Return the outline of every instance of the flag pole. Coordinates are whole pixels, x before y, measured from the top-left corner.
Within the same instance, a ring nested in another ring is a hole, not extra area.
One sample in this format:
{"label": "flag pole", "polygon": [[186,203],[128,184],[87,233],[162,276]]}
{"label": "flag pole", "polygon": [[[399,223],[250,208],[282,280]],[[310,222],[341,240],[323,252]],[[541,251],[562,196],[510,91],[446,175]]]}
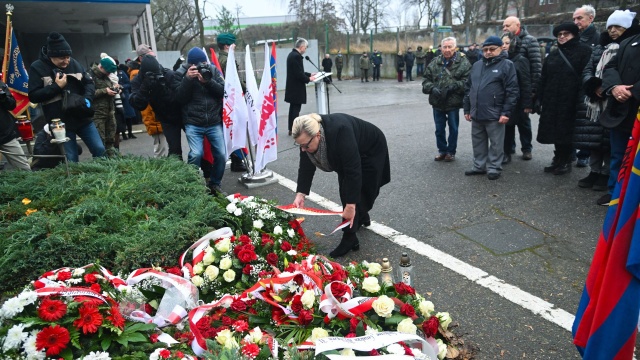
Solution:
{"label": "flag pole", "polygon": [[7,74],[8,68],[9,54],[11,50],[11,31],[12,27],[11,22],[11,18],[12,12],[14,8],[12,4],[6,4],[6,12],[7,18],[6,25],[4,54],[3,58],[2,71],[2,81],[6,83]]}

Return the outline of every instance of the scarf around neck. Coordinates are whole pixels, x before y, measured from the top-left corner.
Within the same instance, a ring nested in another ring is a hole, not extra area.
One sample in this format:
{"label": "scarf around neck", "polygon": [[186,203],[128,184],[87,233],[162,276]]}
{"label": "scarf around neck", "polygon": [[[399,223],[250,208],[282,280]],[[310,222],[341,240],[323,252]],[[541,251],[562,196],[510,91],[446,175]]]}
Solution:
{"label": "scarf around neck", "polygon": [[328,159],[328,155],[324,131],[322,124],[320,124],[320,130],[319,128],[320,135],[320,139],[318,149],[314,154],[307,152],[307,154],[310,160],[316,167],[325,172],[332,172],[333,170],[330,164]]}

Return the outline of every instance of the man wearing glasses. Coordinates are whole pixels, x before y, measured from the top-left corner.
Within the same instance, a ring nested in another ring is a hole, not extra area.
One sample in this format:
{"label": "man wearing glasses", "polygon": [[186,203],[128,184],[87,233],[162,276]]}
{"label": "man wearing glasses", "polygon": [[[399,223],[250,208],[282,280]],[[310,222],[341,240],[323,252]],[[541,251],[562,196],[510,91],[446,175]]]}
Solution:
{"label": "man wearing glasses", "polygon": [[502,167],[505,126],[515,108],[519,95],[519,88],[515,66],[508,58],[507,52],[502,52],[503,41],[498,36],[490,36],[483,44],[482,49],[484,58],[474,64],[465,87],[464,114],[466,120],[472,122],[472,128],[473,164],[472,169],[465,172],[467,176],[488,174],[488,180],[497,180],[501,175]]}
{"label": "man wearing glasses", "polygon": [[356,233],[360,227],[370,225],[369,213],[379,193],[381,187],[390,182],[390,164],[386,139],[382,131],[371,123],[346,114],[335,113],[330,115],[309,114],[298,117],[293,122],[292,135],[300,149],[300,160],[298,174],[296,196],[293,204],[298,207],[304,207],[305,196],[309,194],[316,168],[326,172],[335,171],[338,175],[340,199],[344,208],[342,218],[350,223],[344,228],[341,243],[329,255],[334,258],[342,256],[353,250],[358,251],[360,246]]}

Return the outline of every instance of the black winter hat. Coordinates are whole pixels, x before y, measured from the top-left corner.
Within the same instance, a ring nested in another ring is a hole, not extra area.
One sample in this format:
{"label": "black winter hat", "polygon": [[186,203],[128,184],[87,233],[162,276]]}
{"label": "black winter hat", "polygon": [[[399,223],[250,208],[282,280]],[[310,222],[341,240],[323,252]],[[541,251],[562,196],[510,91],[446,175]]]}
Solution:
{"label": "black winter hat", "polygon": [[576,25],[572,22],[564,22],[554,27],[553,32],[553,37],[557,37],[559,32],[564,31],[568,31],[573,34],[574,38],[579,36],[579,29],[577,25]]}
{"label": "black winter hat", "polygon": [[59,57],[70,56],[72,53],[71,47],[62,35],[56,32],[51,32],[47,38],[47,57]]}
{"label": "black winter hat", "polygon": [[145,75],[149,72],[156,73],[160,72],[160,65],[156,58],[150,55],[146,55],[142,57],[140,68],[140,74]]}

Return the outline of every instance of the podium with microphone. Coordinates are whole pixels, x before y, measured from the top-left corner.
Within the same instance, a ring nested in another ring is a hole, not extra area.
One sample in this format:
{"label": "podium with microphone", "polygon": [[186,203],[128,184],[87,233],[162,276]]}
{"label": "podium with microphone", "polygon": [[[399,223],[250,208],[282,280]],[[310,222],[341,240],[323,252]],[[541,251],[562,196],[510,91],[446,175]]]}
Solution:
{"label": "podium with microphone", "polygon": [[317,114],[323,115],[330,114],[330,101],[329,90],[327,85],[328,83],[332,84],[335,89],[340,93],[342,92],[331,82],[329,76],[333,74],[330,72],[325,72],[321,70],[310,60],[309,56],[305,56],[305,59],[311,63],[319,72],[315,74],[315,78],[313,81],[315,85],[315,89],[317,109]]}

